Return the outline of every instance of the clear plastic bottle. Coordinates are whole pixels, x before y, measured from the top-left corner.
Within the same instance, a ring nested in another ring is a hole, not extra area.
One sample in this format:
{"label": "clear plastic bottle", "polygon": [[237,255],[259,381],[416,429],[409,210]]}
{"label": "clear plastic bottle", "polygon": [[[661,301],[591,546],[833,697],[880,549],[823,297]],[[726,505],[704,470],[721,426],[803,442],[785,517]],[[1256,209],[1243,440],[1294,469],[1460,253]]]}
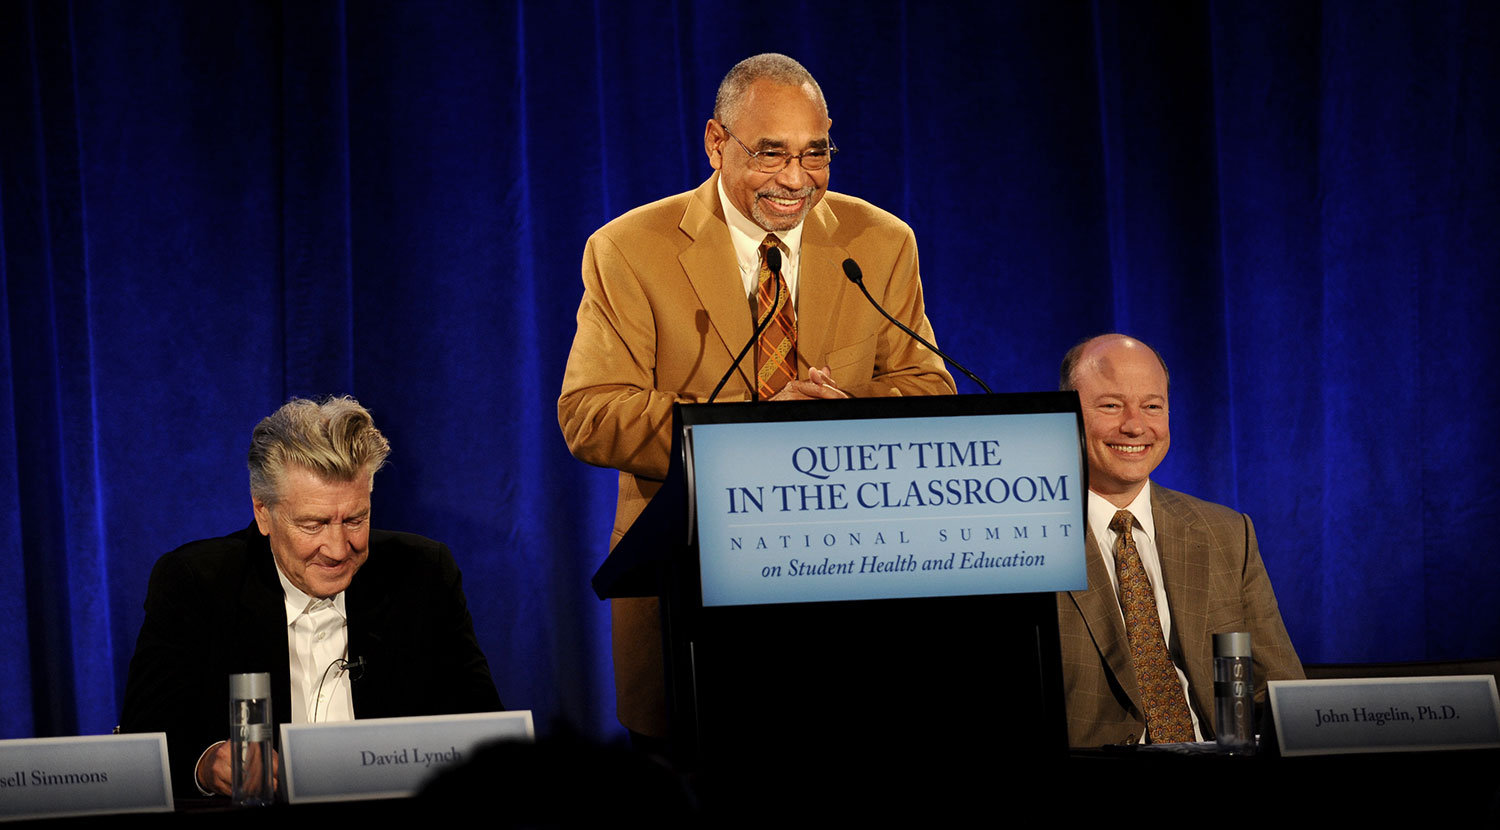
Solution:
{"label": "clear plastic bottle", "polygon": [[236,806],[265,806],[274,803],[273,753],[272,744],[273,723],[270,677],[268,673],[232,674],[229,679],[230,715],[230,746],[232,754],[232,803]]}

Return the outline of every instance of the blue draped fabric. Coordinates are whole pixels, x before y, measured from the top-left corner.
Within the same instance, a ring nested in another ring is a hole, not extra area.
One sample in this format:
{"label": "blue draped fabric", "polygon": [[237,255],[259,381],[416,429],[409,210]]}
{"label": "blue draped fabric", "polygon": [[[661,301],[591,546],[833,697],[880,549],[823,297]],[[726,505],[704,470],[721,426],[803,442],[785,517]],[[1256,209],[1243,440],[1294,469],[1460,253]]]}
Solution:
{"label": "blue draped fabric", "polygon": [[250,517],[244,458],[250,427],[291,395],[353,394],[372,409],[395,451],[374,492],[377,525],[432,535],[451,544],[503,699],[594,735],[615,735],[606,610],[587,585],[607,546],[615,477],[571,459],[556,428],[555,403],[581,291],[577,268],[586,235],[627,208],[693,187],[709,175],[700,137],[719,78],[739,57],[774,49],[802,59],[825,87],[840,149],[832,185],[904,216],[918,233],[930,315],[942,344],[1002,392],[1054,388],[1060,354],[1081,336],[1124,329],[1156,345],[1172,368],[1175,442],[1157,480],[1250,513],[1295,644],[1308,662],[1500,656],[1500,573],[1487,549],[1500,509],[1486,474],[1500,466],[1496,424],[1500,294],[1500,7],[1488,2],[922,3],[469,2],[12,2],[0,4],[0,394],[0,715],[0,737],[105,732],[115,723],[152,561],[179,543],[242,528]]}

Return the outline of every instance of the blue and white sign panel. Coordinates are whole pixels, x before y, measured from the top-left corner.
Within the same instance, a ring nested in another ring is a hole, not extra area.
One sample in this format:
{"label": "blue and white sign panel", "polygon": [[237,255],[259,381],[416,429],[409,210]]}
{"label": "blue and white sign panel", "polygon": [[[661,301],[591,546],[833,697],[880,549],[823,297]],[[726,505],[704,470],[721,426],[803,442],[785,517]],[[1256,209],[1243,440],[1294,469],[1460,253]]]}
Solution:
{"label": "blue and white sign panel", "polygon": [[170,812],[175,807],[167,765],[165,733],[143,734],[27,739],[0,741],[0,820],[121,813]]}
{"label": "blue and white sign panel", "polygon": [[719,606],[1058,591],[1086,588],[1080,447],[1074,413],[1023,414],[693,425],[690,429],[694,505],[704,606]]}
{"label": "blue and white sign panel", "polygon": [[447,766],[461,764],[482,744],[498,740],[534,741],[534,727],[530,710],[508,712],[374,719],[330,723],[281,725],[281,747],[289,803],[403,797],[415,794],[425,782]]}

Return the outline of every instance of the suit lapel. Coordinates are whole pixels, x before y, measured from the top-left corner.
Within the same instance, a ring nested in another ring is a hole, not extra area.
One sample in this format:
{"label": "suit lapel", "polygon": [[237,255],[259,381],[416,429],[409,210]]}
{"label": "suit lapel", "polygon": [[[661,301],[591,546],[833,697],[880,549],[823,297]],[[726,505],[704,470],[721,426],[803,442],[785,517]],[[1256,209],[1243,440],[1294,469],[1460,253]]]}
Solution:
{"label": "suit lapel", "polygon": [[[678,227],[693,241],[679,256],[680,263],[725,352],[725,361],[732,360],[754,332],[754,317],[740,284],[734,250],[717,191],[717,173],[695,191]],[[806,377],[805,367],[825,363],[827,338],[836,330],[839,307],[848,286],[841,267],[849,252],[832,241],[840,222],[825,201],[814,207],[804,222],[797,300],[799,377]],[[737,371],[751,389],[752,361],[747,357]]]}
{"label": "suit lapel", "polygon": [[239,644],[240,654],[234,658],[237,665],[271,673],[273,714],[279,723],[291,721],[289,656],[285,599],[268,541],[252,524],[249,530],[251,535],[247,547],[247,576],[242,585],[239,600],[242,611],[237,617],[239,631],[231,641]]}
{"label": "suit lapel", "polygon": [[[754,326],[748,300],[744,294],[732,243],[717,192],[718,173],[694,191],[679,227],[693,242],[679,254],[678,259],[725,352],[724,363],[731,361],[752,335]],[[749,366],[754,361],[747,357],[737,370],[749,388],[753,388]]]}
{"label": "suit lapel", "polygon": [[807,378],[806,367],[823,366],[826,362],[828,338],[838,329],[839,311],[846,290],[854,290],[842,272],[842,263],[850,254],[832,241],[839,224],[838,218],[824,200],[809,213],[805,221],[801,246],[797,311],[798,327],[799,377]]}
{"label": "suit lapel", "polygon": [[[1158,551],[1176,638],[1191,688],[1197,693],[1211,688],[1212,678],[1201,673],[1200,669],[1212,666],[1211,643],[1207,630],[1208,562],[1206,556],[1189,556],[1189,550],[1206,550],[1209,544],[1205,529],[1176,493],[1153,484],[1152,501]],[[1201,699],[1197,704],[1202,712],[1204,704]]]}
{"label": "suit lapel", "polygon": [[1142,711],[1139,690],[1131,657],[1122,614],[1098,544],[1090,530],[1086,537],[1086,564],[1089,589],[1068,592],[1077,606],[1102,657],[1137,711]]}
{"label": "suit lapel", "polygon": [[388,709],[382,684],[383,670],[392,665],[384,640],[378,632],[380,621],[399,619],[399,610],[393,606],[393,598],[400,590],[377,584],[384,563],[379,563],[375,556],[376,541],[373,532],[370,547],[372,554],[345,591],[345,605],[348,616],[348,658],[353,661],[364,660],[364,667],[358,671],[358,678],[351,682],[351,697],[356,718],[383,717]]}

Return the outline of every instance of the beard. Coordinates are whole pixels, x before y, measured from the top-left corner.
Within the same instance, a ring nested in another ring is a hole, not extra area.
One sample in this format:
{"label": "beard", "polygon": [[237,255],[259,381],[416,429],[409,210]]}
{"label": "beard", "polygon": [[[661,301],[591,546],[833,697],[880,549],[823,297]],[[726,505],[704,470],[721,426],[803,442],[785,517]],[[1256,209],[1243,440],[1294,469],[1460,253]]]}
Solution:
{"label": "beard", "polygon": [[[817,191],[816,187],[810,185],[801,189],[794,191],[772,185],[757,191],[757,197],[752,206],[752,217],[759,226],[765,230],[775,232],[791,230],[801,223],[813,205],[813,197]],[[804,199],[802,207],[795,215],[769,215],[762,209],[761,197],[770,197],[793,200]]]}

